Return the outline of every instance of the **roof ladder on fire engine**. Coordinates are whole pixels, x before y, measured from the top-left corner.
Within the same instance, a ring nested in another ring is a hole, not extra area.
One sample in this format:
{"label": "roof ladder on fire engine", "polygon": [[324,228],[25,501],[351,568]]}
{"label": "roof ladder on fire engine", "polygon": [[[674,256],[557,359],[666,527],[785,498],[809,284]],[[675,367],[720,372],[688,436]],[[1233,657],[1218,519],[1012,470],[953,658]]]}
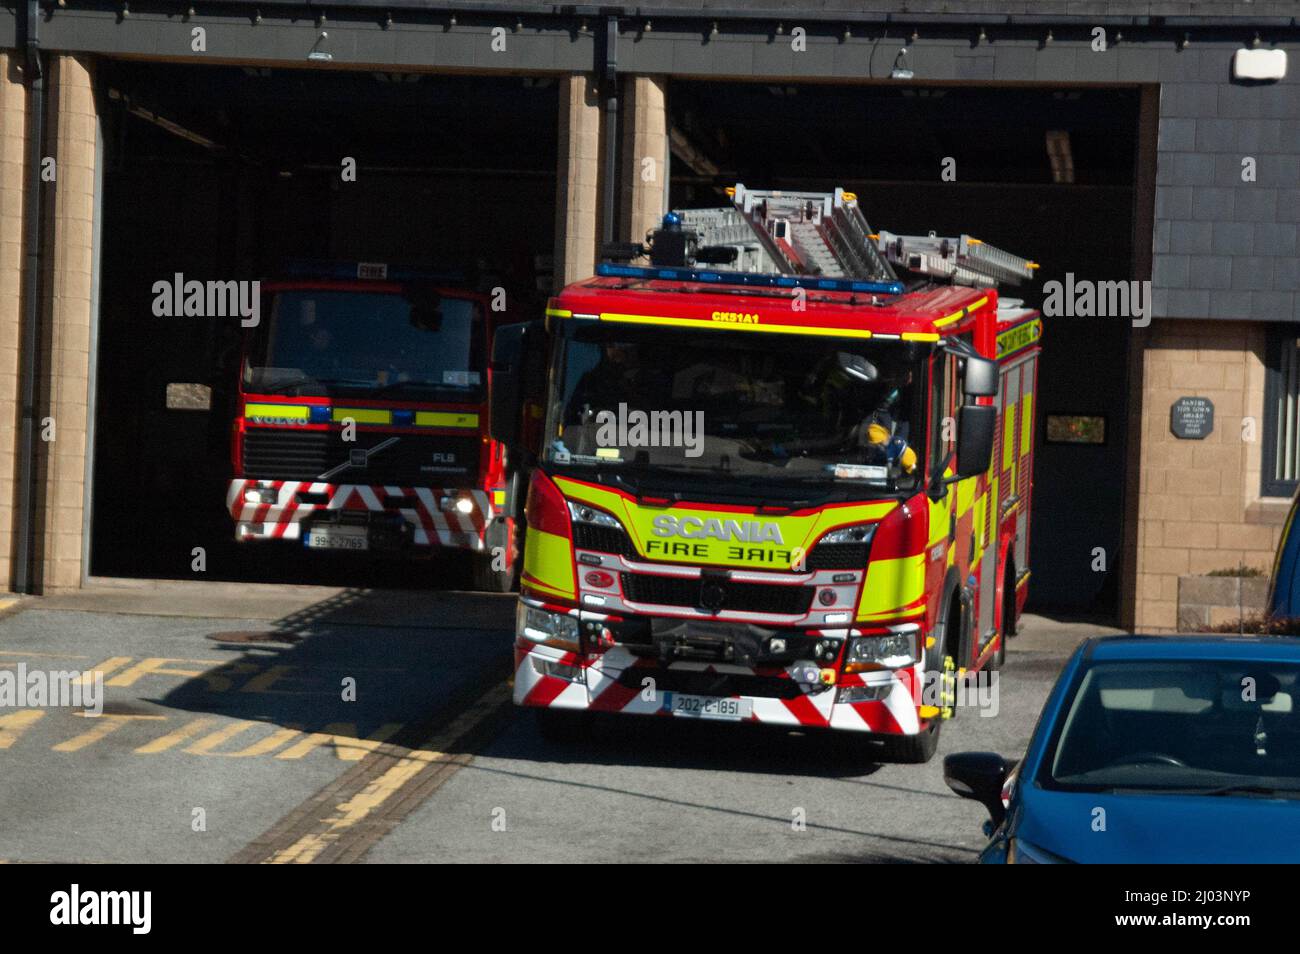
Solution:
{"label": "roof ladder on fire engine", "polygon": [[893,274],[871,239],[870,228],[858,207],[856,196],[837,188],[833,194],[753,190],[738,184],[730,191],[734,206],[771,259],[783,274],[806,274],[872,280]]}
{"label": "roof ladder on fire engine", "polygon": [[913,272],[965,285],[990,288],[1000,282],[1018,284],[1033,277],[1033,272],[1039,267],[1037,263],[989,245],[964,234],[956,238],[936,236],[933,232],[925,236],[903,236],[882,230],[873,237],[880,252],[892,263]]}

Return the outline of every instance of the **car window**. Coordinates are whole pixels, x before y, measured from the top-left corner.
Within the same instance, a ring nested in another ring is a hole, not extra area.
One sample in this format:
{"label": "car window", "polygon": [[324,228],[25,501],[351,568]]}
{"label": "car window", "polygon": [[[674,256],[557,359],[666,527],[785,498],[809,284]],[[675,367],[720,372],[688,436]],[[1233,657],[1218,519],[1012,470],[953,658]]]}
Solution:
{"label": "car window", "polygon": [[1300,793],[1300,666],[1214,661],[1159,662],[1134,661],[1096,664],[1087,670],[1068,704],[1042,779],[1050,786],[1069,788],[1148,788],[1204,790],[1241,784]]}

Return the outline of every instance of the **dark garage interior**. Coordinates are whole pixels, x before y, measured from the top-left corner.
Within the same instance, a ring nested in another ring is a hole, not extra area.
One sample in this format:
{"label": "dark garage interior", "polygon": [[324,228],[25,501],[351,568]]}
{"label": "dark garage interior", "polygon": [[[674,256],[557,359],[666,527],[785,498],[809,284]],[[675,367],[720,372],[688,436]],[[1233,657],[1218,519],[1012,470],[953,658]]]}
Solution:
{"label": "dark garage interior", "polygon": [[[385,584],[436,585],[443,577],[428,562],[376,571],[317,557],[285,544],[236,546],[223,495],[229,472],[229,406],[239,350],[239,320],[153,316],[153,284],[177,274],[200,280],[273,279],[289,260],[383,261],[416,269],[459,269],[482,287],[505,286],[519,308],[534,309],[548,287],[555,204],[556,86],[552,80],[187,66],[106,62],[98,80],[106,114],[91,563],[92,575],[358,584],[375,575]],[[195,546],[205,548],[206,572],[192,570]],[[355,181],[343,181],[343,162],[355,159]]]}
{"label": "dark garage interior", "polygon": [[[205,547],[208,579],[357,583],[358,567],[272,546],[235,546],[224,505],[229,392],[238,352],[238,322],[153,317],[151,286],[177,272],[196,278],[272,278],[288,259],[376,260],[476,270],[511,289],[526,309],[540,311],[554,239],[557,87],[546,79],[196,67],[116,62],[100,75],[107,111],[91,568],[93,575],[192,578],[193,547]],[[1041,281],[1074,275],[1099,281],[1132,278],[1139,90],[724,84],[673,80],[668,91],[673,207],[721,205],[723,186],[740,181],[757,188],[852,189],[872,225],[903,233],[970,234],[1041,262]],[[1114,319],[1049,319],[1039,377],[1031,600],[1034,609],[1114,618],[1118,612],[1124,483],[1127,322]],[[1087,445],[1046,442],[1047,415],[1104,417],[1104,443]],[[168,384],[211,389],[208,410],[168,406]],[[384,583],[436,584],[428,564],[380,572]],[[1004,293],[1040,304],[1040,284]],[[1094,546],[1107,552],[1107,573],[1092,570]],[[356,182],[342,181],[343,158],[356,159]],[[955,161],[952,182],[940,178],[948,157]]]}
{"label": "dark garage interior", "polygon": [[[738,181],[754,188],[855,191],[870,224],[900,234],[971,235],[1041,263],[1038,284],[1022,289],[1003,288],[1002,295],[1041,305],[1041,283],[1073,273],[1078,279],[1113,280],[1134,278],[1133,239],[1139,124],[1139,90],[815,85],[782,86],[673,81],[668,96],[673,147],[672,202],[675,207],[710,207],[726,201],[721,189]],[[1031,531],[1031,608],[1114,620],[1118,614],[1127,410],[1126,361],[1130,324],[1114,317],[1046,319],[1036,416],[1035,492]],[[1104,444],[1048,443],[1044,424],[1049,415],[1104,417]],[[1106,572],[1093,571],[1095,546],[1106,550]],[[955,160],[951,182],[940,178],[945,158]]]}

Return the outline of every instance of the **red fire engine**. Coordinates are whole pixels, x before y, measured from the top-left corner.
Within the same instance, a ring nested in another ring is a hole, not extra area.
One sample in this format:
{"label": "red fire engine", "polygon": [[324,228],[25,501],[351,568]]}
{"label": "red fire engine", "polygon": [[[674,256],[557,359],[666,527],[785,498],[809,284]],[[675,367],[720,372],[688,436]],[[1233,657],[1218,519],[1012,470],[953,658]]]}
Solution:
{"label": "red fire engine", "polygon": [[245,336],[232,436],[232,475],[226,501],[240,541],[293,540],[315,550],[416,554],[451,548],[470,555],[476,587],[501,592],[511,588],[515,565],[514,477],[503,446],[487,435],[487,356],[490,345],[490,299],[440,275],[399,271],[380,263],[307,268],[305,277],[262,284],[260,321]]}
{"label": "red fire engine", "polygon": [[[867,732],[885,741],[901,760],[925,761],[935,752],[940,724],[957,709],[964,675],[998,667],[1026,596],[1033,446],[1033,400],[1041,324],[1036,312],[997,295],[994,283],[1029,279],[1037,265],[966,237],[902,236],[870,230],[852,194],[757,192],[737,185],[731,209],[670,213],[648,246],[613,250],[619,258],[550,300],[546,321],[500,328],[494,355],[504,402],[511,401],[532,355],[544,353],[547,366],[543,430],[531,479],[516,638],[515,702],[536,709],[544,730],[569,732],[583,713],[606,712],[730,720]],[[521,441],[516,420],[502,411],[496,437],[513,446]]]}

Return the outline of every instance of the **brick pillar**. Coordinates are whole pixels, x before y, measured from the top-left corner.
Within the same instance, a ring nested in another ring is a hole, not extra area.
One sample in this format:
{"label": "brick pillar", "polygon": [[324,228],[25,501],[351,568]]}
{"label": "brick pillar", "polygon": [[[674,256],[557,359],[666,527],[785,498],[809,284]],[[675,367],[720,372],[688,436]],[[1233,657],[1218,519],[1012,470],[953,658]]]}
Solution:
{"label": "brick pillar", "polygon": [[554,264],[555,289],[593,275],[599,239],[599,195],[601,156],[601,101],[597,82],[590,76],[579,74],[561,77],[559,93],[559,128],[556,203],[556,234]]}
{"label": "brick pillar", "polygon": [[19,359],[21,335],[24,213],[23,202],[27,140],[27,98],[19,68],[20,56],[17,52],[0,50],[0,591],[11,588],[13,580],[12,554],[14,542],[15,486],[19,419]]}
{"label": "brick pillar", "polygon": [[669,154],[666,103],[666,85],[664,79],[642,76],[629,76],[623,82],[621,157],[620,223],[621,239],[628,241],[643,241],[648,231],[658,226],[668,207]]}
{"label": "brick pillar", "polygon": [[95,198],[98,120],[89,60],[76,55],[50,56],[48,149],[56,162],[56,181],[46,186],[47,218],[45,253],[45,332],[41,365],[43,385],[39,416],[52,418],[55,440],[39,444],[38,491],[43,503],[37,556],[39,585],[44,592],[81,586],[84,521],[88,516],[84,504],[88,440],[88,418],[93,279],[96,248]]}

